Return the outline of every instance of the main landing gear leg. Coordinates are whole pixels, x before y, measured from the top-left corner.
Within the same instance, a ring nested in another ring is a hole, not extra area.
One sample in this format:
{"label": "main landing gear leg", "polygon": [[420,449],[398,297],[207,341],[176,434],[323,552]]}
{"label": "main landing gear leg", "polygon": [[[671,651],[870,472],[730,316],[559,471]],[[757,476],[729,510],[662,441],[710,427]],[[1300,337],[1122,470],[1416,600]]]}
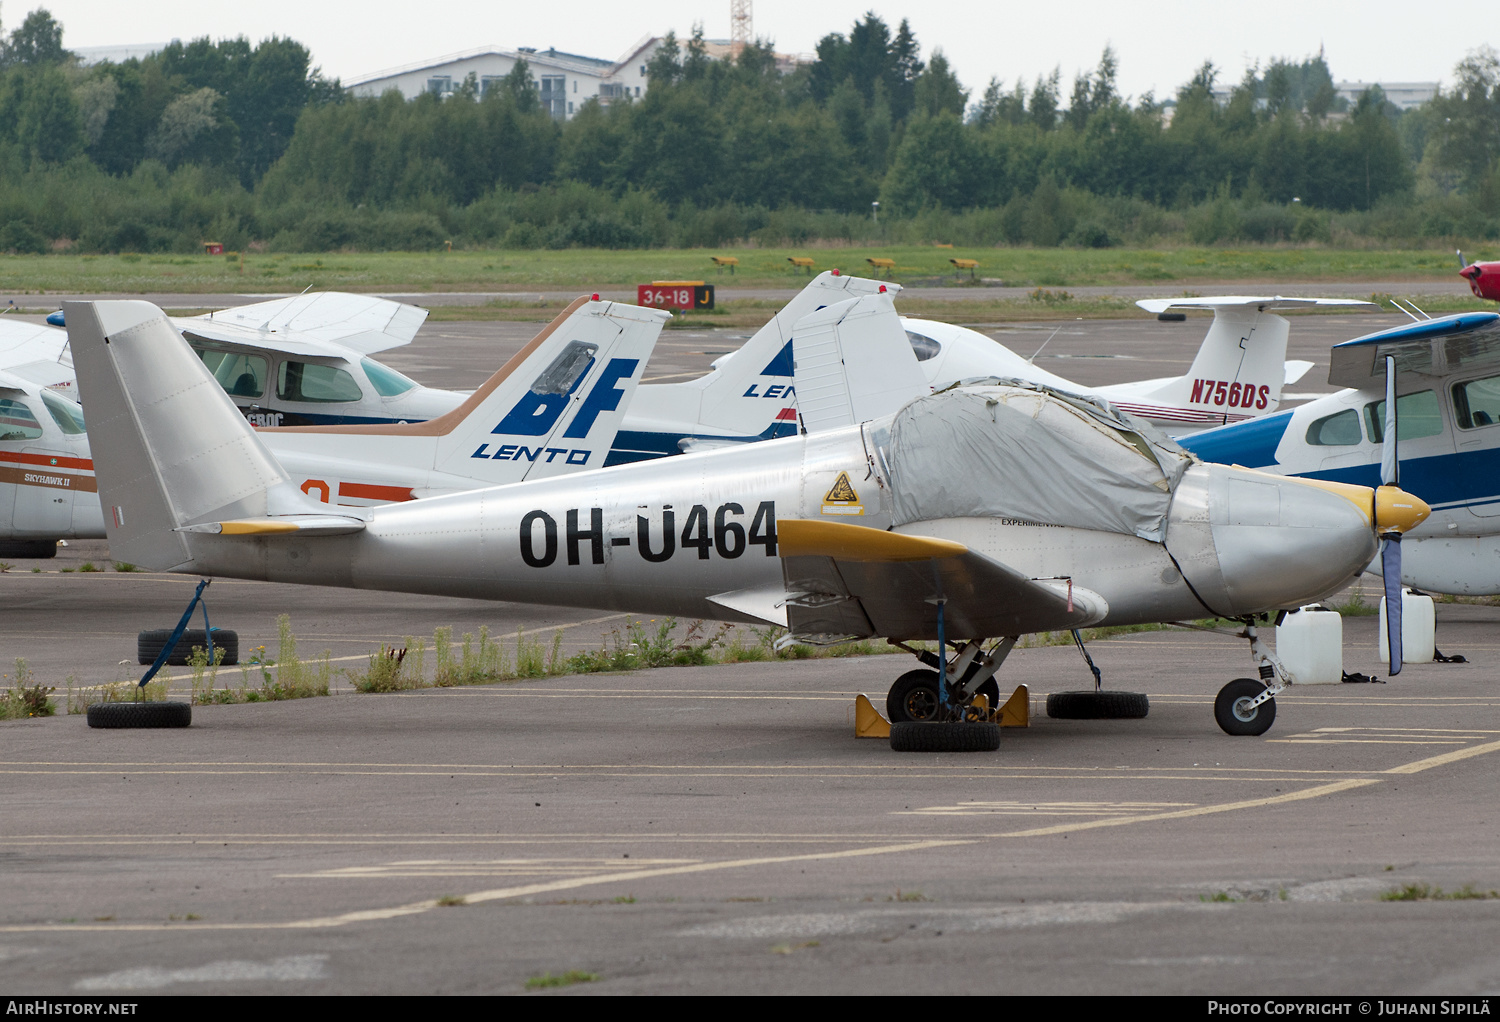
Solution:
{"label": "main landing gear leg", "polygon": [[942,603],[938,604],[940,644],[938,653],[918,650],[899,642],[892,643],[916,656],[925,664],[930,664],[935,670],[916,669],[899,677],[887,697],[887,715],[891,722],[890,743],[894,751],[993,751],[999,747],[1000,725],[983,717],[973,703],[976,695],[986,694],[992,714],[999,707],[998,689],[993,676],[1016,641],[1014,637],[1003,640],[986,652],[977,639],[965,643],[950,662],[947,655]]}
{"label": "main landing gear leg", "polygon": [[1259,637],[1253,618],[1246,618],[1244,631],[1238,635],[1249,640],[1253,659],[1257,663],[1259,680],[1244,678],[1232,680],[1222,688],[1215,699],[1214,710],[1216,722],[1227,734],[1239,736],[1255,736],[1263,734],[1273,725],[1276,713],[1275,698],[1291,681],[1280,662]]}
{"label": "main landing gear leg", "polygon": [[1149,712],[1149,700],[1146,694],[1102,690],[1102,675],[1089,654],[1079,631],[1073,628],[1071,635],[1094,680],[1094,689],[1090,691],[1068,691],[1049,694],[1046,706],[1047,716],[1059,719],[1137,719],[1146,717]]}

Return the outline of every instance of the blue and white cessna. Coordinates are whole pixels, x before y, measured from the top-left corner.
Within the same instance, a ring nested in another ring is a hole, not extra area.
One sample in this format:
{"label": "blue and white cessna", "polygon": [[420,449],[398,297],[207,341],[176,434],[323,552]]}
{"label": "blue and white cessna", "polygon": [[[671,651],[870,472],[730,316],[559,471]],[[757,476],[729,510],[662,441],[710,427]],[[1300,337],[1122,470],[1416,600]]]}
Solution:
{"label": "blue and white cessna", "polygon": [[1402,541],[1401,583],[1432,592],[1475,595],[1500,593],[1500,315],[1485,311],[1423,320],[1334,345],[1328,382],[1347,388],[1285,412],[1192,435],[1181,442],[1203,459],[1281,474],[1370,486],[1381,482],[1386,426],[1386,358],[1394,356],[1400,486],[1430,504],[1433,515]]}

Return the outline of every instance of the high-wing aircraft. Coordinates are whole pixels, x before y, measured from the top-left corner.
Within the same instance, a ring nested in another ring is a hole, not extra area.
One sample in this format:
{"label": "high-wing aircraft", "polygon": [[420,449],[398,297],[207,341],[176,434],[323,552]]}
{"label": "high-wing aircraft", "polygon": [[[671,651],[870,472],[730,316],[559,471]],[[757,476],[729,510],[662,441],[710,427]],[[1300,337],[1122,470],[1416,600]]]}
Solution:
{"label": "high-wing aircraft", "polygon": [[[368,355],[410,343],[428,314],[424,309],[372,296],[337,292],[318,292],[172,319],[251,424],[261,426],[419,422],[447,413],[463,402],[464,394],[424,387]],[[55,327],[66,325],[61,311],[47,318]],[[54,344],[65,339],[64,331],[56,330]]]}
{"label": "high-wing aircraft", "polygon": [[1287,298],[1271,296],[1221,296],[1200,298],[1144,299],[1135,303],[1146,311],[1159,314],[1172,309],[1212,310],[1215,316],[1188,372],[1182,376],[1138,381],[1102,387],[1084,387],[1041,369],[983,334],[963,327],[915,319],[902,320],[929,382],[936,390],[958,380],[989,375],[1023,379],[1103,399],[1176,435],[1271,413],[1278,408],[1282,387],[1296,382],[1314,363],[1285,359],[1290,323],[1275,311],[1320,307],[1367,307],[1372,304],[1363,300]]}
{"label": "high-wing aircraft", "polygon": [[1485,311],[1422,320],[1334,345],[1328,382],[1346,388],[1286,412],[1193,435],[1182,442],[1202,458],[1301,477],[1367,485],[1380,482],[1386,451],[1386,357],[1395,357],[1400,485],[1432,505],[1432,516],[1402,542],[1401,582],[1433,593],[1500,594],[1500,315]]}
{"label": "high-wing aircraft", "polygon": [[[895,684],[886,704],[899,725],[963,721],[972,697],[983,692],[1019,635],[1032,631],[1215,615],[1245,619],[1261,679],[1237,679],[1220,691],[1215,716],[1230,733],[1262,734],[1274,717],[1274,696],[1294,679],[1255,635],[1251,615],[1308,602],[1338,589],[1375,554],[1377,533],[1395,535],[1420,523],[1426,506],[1397,490],[1295,480],[1200,462],[1150,428],[1098,403],[1032,385],[991,381],[920,396],[893,415],[817,433],[369,508],[330,508],[300,490],[159,310],[139,300],[68,304],[67,317],[81,389],[95,424],[100,489],[112,551],[145,567],[188,573],[780,624],[810,642],[882,635],[899,643],[936,639],[944,657],[911,649],[941,670],[908,673]],[[889,294],[846,300],[895,319]]]}
{"label": "high-wing aircraft", "polygon": [[34,365],[25,362],[18,368],[0,363],[0,556],[47,557],[54,556],[58,538],[102,538],[103,532],[82,409],[76,402],[49,388],[47,365],[57,368],[59,363],[43,361]]}

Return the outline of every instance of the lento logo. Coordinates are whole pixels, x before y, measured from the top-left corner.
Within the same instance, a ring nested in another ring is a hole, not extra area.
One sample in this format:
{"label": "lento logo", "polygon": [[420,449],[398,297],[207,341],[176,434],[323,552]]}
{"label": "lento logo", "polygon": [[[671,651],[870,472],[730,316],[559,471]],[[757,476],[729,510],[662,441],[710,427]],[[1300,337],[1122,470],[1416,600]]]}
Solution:
{"label": "lento logo", "polygon": [[[788,340],[779,353],[765,366],[760,375],[764,376],[789,378],[794,376],[794,369],[792,341]],[[788,399],[794,394],[794,388],[789,384],[774,384],[766,386],[764,390],[760,390],[762,383],[752,383],[741,397],[754,398],[779,398]]]}
{"label": "lento logo", "polygon": [[[596,345],[574,341],[538,378],[531,388],[494,428],[491,433],[521,437],[538,437],[550,434],[595,362]],[[607,362],[582,402],[575,417],[563,434],[566,439],[586,439],[600,413],[617,410],[625,393],[621,382],[631,379],[640,360],[615,358]],[[471,458],[536,461],[539,455],[546,453],[545,462],[551,462],[559,455],[565,454],[568,465],[585,465],[592,451],[513,444],[496,445],[498,449],[491,452],[489,443],[484,443],[472,454]]]}

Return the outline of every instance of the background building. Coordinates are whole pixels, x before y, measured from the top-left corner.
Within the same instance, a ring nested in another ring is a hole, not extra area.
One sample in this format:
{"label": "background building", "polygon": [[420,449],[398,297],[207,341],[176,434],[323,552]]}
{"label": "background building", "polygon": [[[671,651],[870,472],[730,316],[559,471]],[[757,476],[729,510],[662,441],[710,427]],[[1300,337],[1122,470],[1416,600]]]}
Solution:
{"label": "background building", "polygon": [[553,48],[543,51],[524,47],[514,51],[488,46],[356,77],[343,83],[355,96],[377,96],[394,88],[409,100],[427,92],[445,96],[460,88],[471,73],[475,76],[481,95],[498,85],[522,59],[539,87],[541,102],[558,121],[571,118],[587,100],[597,98],[602,105],[627,96],[635,99],[645,94],[647,83],[647,66],[661,39],[647,35],[614,61],[562,52]]}

